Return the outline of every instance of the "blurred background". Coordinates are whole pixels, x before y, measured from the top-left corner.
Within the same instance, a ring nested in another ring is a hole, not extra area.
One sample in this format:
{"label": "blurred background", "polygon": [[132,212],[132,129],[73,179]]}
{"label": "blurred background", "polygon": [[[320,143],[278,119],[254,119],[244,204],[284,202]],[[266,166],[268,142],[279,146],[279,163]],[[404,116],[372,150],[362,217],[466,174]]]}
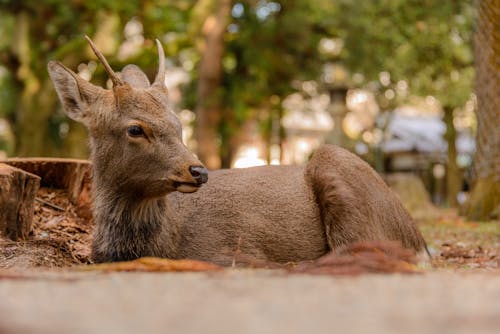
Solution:
{"label": "blurred background", "polygon": [[460,208],[473,219],[488,219],[500,215],[500,182],[499,65],[499,5],[497,1],[378,0],[368,1],[340,0],[296,0],[278,1],[256,0],[143,0],[139,1],[81,0],[0,0],[0,159],[12,156],[51,156],[88,158],[86,129],[64,116],[46,69],[48,60],[59,60],[87,80],[108,88],[112,86],[83,37],[89,34],[116,71],[130,63],[138,64],[152,80],[156,72],[158,62],[154,39],[158,38],[163,43],[167,58],[167,85],[172,106],[183,124],[185,142],[209,168],[245,167],[268,164],[298,164],[306,162],[315,148],[324,143],[334,143],[355,152],[382,174],[407,202],[425,211],[434,205]]}

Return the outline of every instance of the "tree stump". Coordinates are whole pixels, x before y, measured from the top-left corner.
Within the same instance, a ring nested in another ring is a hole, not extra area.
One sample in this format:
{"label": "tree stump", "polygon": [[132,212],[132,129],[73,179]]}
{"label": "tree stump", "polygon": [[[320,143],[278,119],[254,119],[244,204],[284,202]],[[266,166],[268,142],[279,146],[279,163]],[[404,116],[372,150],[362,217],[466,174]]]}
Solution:
{"label": "tree stump", "polygon": [[0,232],[5,236],[13,240],[26,239],[30,233],[31,229],[34,212],[34,203],[37,192],[40,186],[40,177],[17,168],[4,164],[0,163]]}
{"label": "tree stump", "polygon": [[90,219],[92,215],[91,210],[91,183],[92,165],[90,161],[77,159],[51,158],[11,158],[1,162],[42,177],[41,178],[41,186],[60,189],[66,189],[68,193],[70,201],[77,206],[77,211],[80,216]]}

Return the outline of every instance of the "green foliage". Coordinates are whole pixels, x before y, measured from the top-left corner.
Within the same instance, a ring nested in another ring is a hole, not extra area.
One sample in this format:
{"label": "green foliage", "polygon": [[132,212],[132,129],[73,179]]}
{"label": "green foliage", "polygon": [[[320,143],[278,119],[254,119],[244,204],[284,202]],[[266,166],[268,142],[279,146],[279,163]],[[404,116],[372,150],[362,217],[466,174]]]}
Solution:
{"label": "green foliage", "polygon": [[[44,91],[54,91],[43,87],[50,84],[45,64],[50,60],[57,59],[73,69],[83,62],[87,62],[92,55],[83,37],[85,35],[95,36],[101,34],[108,41],[115,45],[121,44],[125,38],[122,32],[126,23],[135,17],[142,21],[146,38],[144,46],[132,61],[145,68],[147,73],[154,73],[157,69],[157,57],[153,39],[173,30],[185,30],[188,22],[189,8],[195,1],[106,1],[102,0],[82,1],[49,0],[45,1],[24,0],[26,1],[0,0],[0,69],[7,69],[7,73],[0,78],[0,93],[6,102],[0,108],[0,116],[13,113],[15,108],[20,114],[15,118],[16,139],[25,150],[23,154],[39,155],[44,154],[63,154],[63,140],[59,133],[59,126],[68,119],[58,116],[54,107],[55,94],[46,98],[42,96]],[[33,127],[33,123],[39,123],[37,133],[46,138],[36,140],[43,143],[48,149],[42,152],[26,142],[30,140],[27,128]],[[184,35],[167,45],[167,55],[177,53],[184,47],[192,45]],[[125,65],[117,60],[115,51],[106,53],[112,66],[118,69]],[[106,77],[102,68],[98,67],[95,80],[104,83]],[[81,140],[83,146],[86,141]]]}
{"label": "green foliage", "polygon": [[[300,0],[278,1],[235,0],[229,27],[225,35],[226,46],[223,61],[224,74],[221,90],[225,108],[225,118],[220,130],[224,138],[232,136],[243,122],[249,118],[260,119],[264,125],[262,131],[269,131],[269,119],[279,112],[271,97],[281,100],[294,90],[291,83],[295,80],[319,80],[324,63],[328,61],[341,61],[353,73],[363,74],[366,83],[378,81],[379,73],[385,71],[390,73],[392,84],[402,80],[407,80],[411,94],[436,96],[444,105],[461,106],[470,94],[473,73],[471,43],[474,8],[472,0],[443,1],[431,0],[382,0],[364,1],[342,0]],[[169,61],[188,69],[193,80],[186,88],[184,99],[186,106],[193,109],[196,103],[196,65],[200,58],[198,44],[211,0],[146,0],[120,1],[98,0],[81,1],[51,0],[0,0],[0,62],[9,72],[0,78],[0,97],[4,102],[0,109],[0,116],[13,113],[22,89],[27,85],[19,72],[21,55],[14,46],[18,29],[17,21],[20,15],[27,15],[30,23],[29,44],[29,68],[41,84],[47,79],[46,62],[55,58],[73,68],[92,57],[83,38],[84,33],[94,37],[108,20],[116,20],[116,25],[103,34],[118,47],[125,39],[123,28],[133,17],[142,23],[145,40],[141,51],[125,62],[132,62],[142,67],[150,77],[156,72],[157,59],[153,38],[162,38]],[[333,58],[320,52],[318,46],[321,38],[341,38],[344,45],[341,53]],[[58,137],[58,122],[65,122],[64,118],[49,115],[51,138]],[[118,69],[125,64],[115,56],[116,50],[106,54],[112,66]],[[99,66],[94,80],[105,82],[105,72]]]}
{"label": "green foliage", "polygon": [[[237,125],[250,117],[257,118],[256,110],[267,110],[267,114],[263,117],[264,124],[268,124],[267,118],[270,117],[270,97],[276,96],[282,99],[295,90],[290,83],[294,80],[304,80],[319,79],[323,64],[319,60],[318,44],[320,39],[324,36],[327,26],[324,22],[332,11],[332,7],[325,1],[299,1],[295,0],[283,2],[259,1],[236,1],[233,10],[233,19],[226,37],[226,46],[224,84],[226,92],[225,98],[233,113]],[[263,129],[269,128],[264,125]]]}
{"label": "green foliage", "polygon": [[474,5],[472,0],[446,1],[428,0],[424,1],[410,0],[390,0],[358,1],[342,0],[338,2],[339,9],[343,14],[338,17],[337,26],[345,42],[345,48],[341,58],[353,72],[360,72],[369,80],[377,80],[380,72],[385,71],[390,73],[392,81],[406,80],[412,93],[418,95],[432,95],[438,98],[442,104],[454,107],[463,105],[470,95],[473,72],[472,37],[474,14]]}

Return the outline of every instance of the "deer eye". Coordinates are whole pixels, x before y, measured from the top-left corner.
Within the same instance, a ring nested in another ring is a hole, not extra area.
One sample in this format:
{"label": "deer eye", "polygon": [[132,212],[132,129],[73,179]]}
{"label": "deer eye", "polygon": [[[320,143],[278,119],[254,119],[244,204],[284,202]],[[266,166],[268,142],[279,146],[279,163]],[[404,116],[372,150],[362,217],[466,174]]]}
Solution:
{"label": "deer eye", "polygon": [[145,136],[144,130],[139,126],[137,125],[132,125],[127,128],[127,134],[132,137],[136,137]]}

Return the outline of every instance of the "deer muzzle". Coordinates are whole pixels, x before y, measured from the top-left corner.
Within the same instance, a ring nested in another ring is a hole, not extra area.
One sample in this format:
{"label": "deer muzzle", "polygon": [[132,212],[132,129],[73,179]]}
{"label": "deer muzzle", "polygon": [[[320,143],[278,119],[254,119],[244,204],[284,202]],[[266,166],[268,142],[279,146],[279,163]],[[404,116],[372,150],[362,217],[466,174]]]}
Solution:
{"label": "deer muzzle", "polygon": [[205,184],[208,180],[208,171],[205,167],[201,166],[189,166],[189,171],[191,175],[195,180],[198,185]]}

